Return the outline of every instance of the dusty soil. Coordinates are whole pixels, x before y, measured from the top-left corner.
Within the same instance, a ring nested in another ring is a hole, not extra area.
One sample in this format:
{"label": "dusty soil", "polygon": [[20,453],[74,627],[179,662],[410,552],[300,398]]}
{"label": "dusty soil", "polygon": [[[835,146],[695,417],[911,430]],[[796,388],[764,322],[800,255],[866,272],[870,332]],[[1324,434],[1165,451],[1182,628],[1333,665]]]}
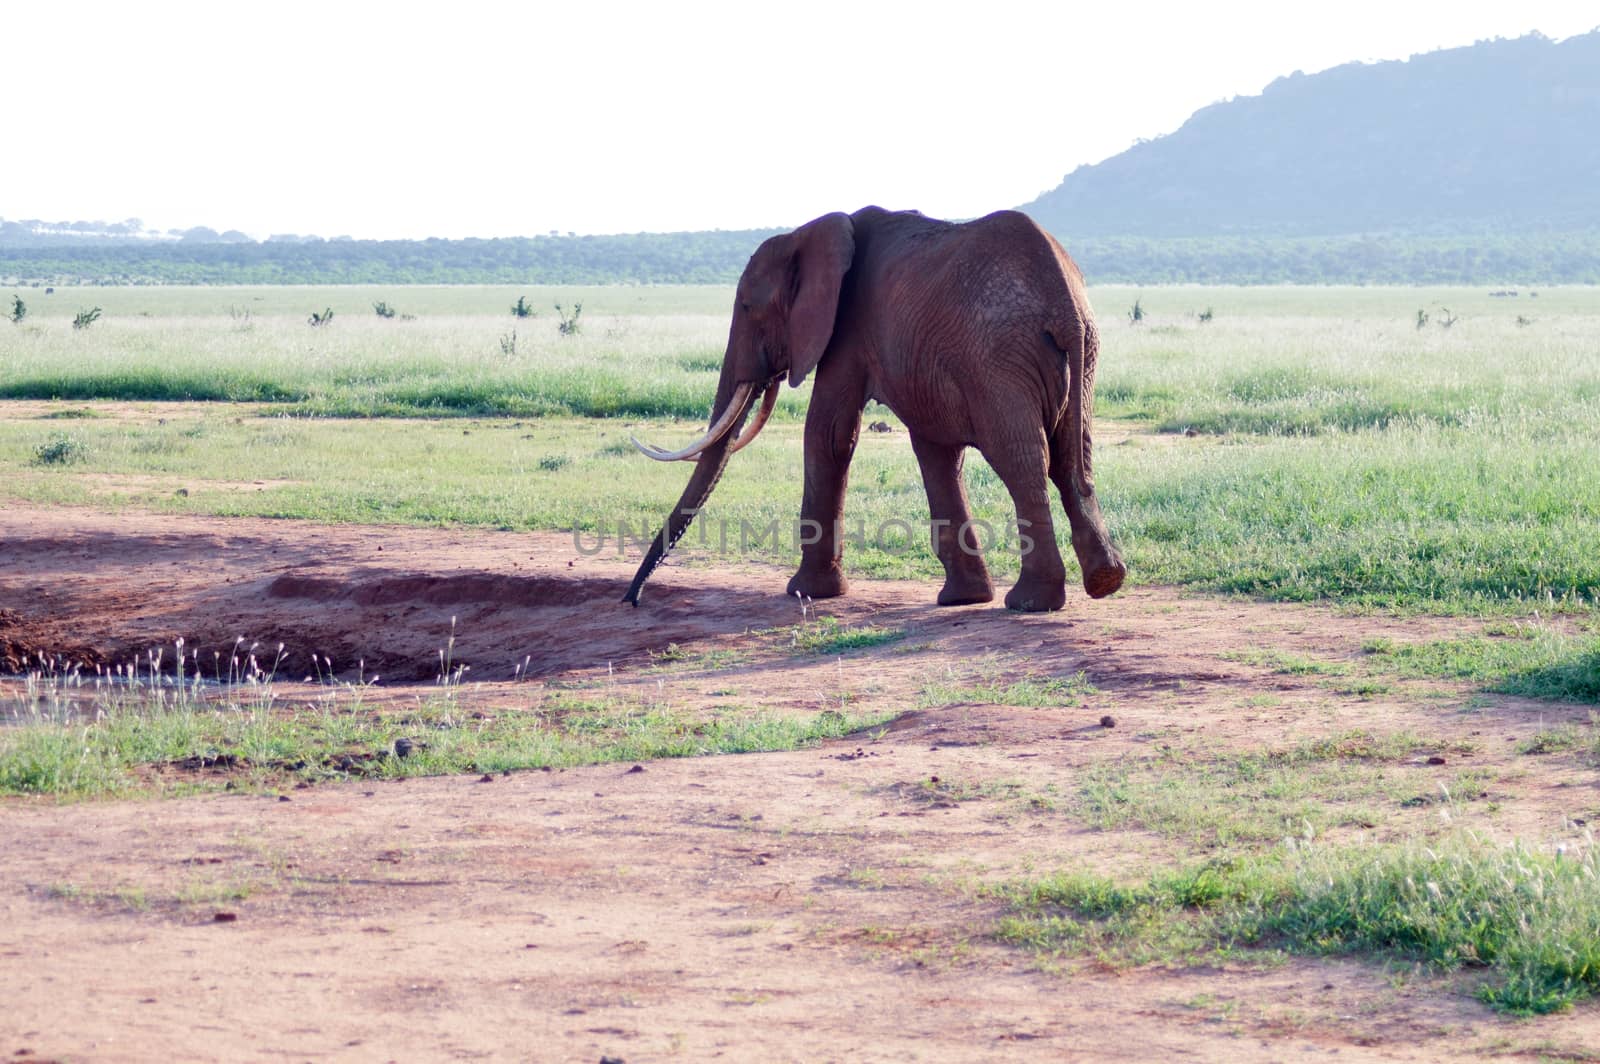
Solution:
{"label": "dusty soil", "polygon": [[[1075,959],[1054,967],[991,937],[1000,906],[975,888],[1003,877],[1070,867],[1114,873],[1177,854],[1182,844],[1144,831],[1095,831],[1067,815],[994,798],[941,801],[930,779],[1068,792],[1084,769],[1172,742],[1254,747],[1358,729],[1415,731],[1473,751],[1409,768],[1423,784],[1457,771],[1462,756],[1488,774],[1497,812],[1482,830],[1548,842],[1600,807],[1591,773],[1572,766],[1526,771],[1512,742],[1583,711],[1413,683],[1376,697],[1341,694],[1323,679],[1245,663],[1259,650],[1353,660],[1365,640],[1442,638],[1465,622],[1345,616],[1322,609],[1190,597],[1149,587],[1039,617],[987,607],[936,610],[933,583],[863,582],[824,609],[844,622],[906,627],[901,642],[835,657],[776,652],[769,630],[801,620],[776,569],[668,565],[637,610],[619,604],[632,565],[612,555],[582,557],[568,537],[8,508],[0,521],[0,672],[48,654],[113,665],[175,640],[226,656],[238,639],[284,650],[291,679],[317,653],[345,677],[376,674],[402,698],[426,689],[454,625],[454,660],[471,664],[475,698],[525,704],[548,682],[605,681],[711,703],[733,688],[744,701],[814,713],[843,704],[902,712],[886,731],[811,750],[495,776],[339,784],[275,794],[73,804],[12,800],[0,805],[0,1052],[18,1059],[393,1059],[962,1061],[1028,1059],[1449,1059],[1475,1055],[1553,1056],[1600,1044],[1600,1010],[1517,1023],[1483,1009],[1457,984],[1360,961],[1303,960],[1268,966],[1106,968]],[[1083,671],[1097,690],[1081,707],[915,706],[929,680],[980,675],[1067,677]],[[653,656],[672,643],[691,652],[674,664]]]}

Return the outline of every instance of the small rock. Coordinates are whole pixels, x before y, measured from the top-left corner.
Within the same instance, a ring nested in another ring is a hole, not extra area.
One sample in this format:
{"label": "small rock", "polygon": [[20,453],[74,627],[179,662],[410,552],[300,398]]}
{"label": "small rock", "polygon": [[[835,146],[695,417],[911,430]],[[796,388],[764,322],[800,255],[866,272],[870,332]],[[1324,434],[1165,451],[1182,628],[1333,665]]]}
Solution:
{"label": "small rock", "polygon": [[277,800],[281,803],[293,801],[290,797],[286,795],[279,795]]}
{"label": "small rock", "polygon": [[490,773],[485,773],[480,778],[478,782],[483,783],[490,783],[494,782],[494,777]]}
{"label": "small rock", "polygon": [[636,764],[627,770],[625,774],[645,773],[646,769],[642,765]]}
{"label": "small rock", "polygon": [[1447,763],[1447,759],[1445,757],[1438,755],[1434,755],[1429,757],[1428,756],[1426,763],[1430,765],[1443,765]]}
{"label": "small rock", "polygon": [[187,488],[181,488],[176,490],[175,494],[179,497],[188,497],[190,493]]}
{"label": "small rock", "polygon": [[1115,719],[1110,715],[1103,715],[1100,719],[1099,724],[1104,728],[1113,728],[1117,725]]}
{"label": "small rock", "polygon": [[219,911],[213,915],[213,922],[220,923],[235,922],[239,918],[235,912]]}
{"label": "small rock", "polygon": [[408,756],[412,753],[416,746],[413,740],[406,738],[400,738],[395,741],[393,748],[394,753],[397,757],[404,758]]}

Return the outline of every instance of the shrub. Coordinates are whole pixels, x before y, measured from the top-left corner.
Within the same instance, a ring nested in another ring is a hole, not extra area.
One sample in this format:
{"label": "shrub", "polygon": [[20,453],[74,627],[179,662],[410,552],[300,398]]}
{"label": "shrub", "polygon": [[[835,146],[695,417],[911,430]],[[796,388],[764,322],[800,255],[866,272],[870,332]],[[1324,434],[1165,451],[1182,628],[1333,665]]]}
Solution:
{"label": "shrub", "polygon": [[511,312],[515,317],[524,319],[538,316],[537,312],[526,302],[525,297],[519,296],[517,301],[511,308]]}
{"label": "shrub", "polygon": [[334,313],[331,308],[326,308],[321,314],[315,312],[309,317],[308,322],[312,327],[319,327],[326,324],[332,320]]}
{"label": "shrub", "polygon": [[27,309],[25,302],[18,295],[14,295],[13,300],[13,304],[10,319],[13,323],[19,323],[26,317]]}
{"label": "shrub", "polygon": [[76,463],[85,459],[87,455],[87,447],[83,442],[70,434],[62,433],[53,433],[49,439],[35,448],[35,463],[41,465],[60,465]]}
{"label": "shrub", "polygon": [[384,301],[378,301],[373,304],[376,315],[381,318],[390,319],[396,317],[396,311]]}
{"label": "shrub", "polygon": [[579,320],[582,310],[582,302],[575,302],[570,317],[560,303],[554,305],[560,319],[558,330],[561,336],[570,336],[578,334],[581,330]]}
{"label": "shrub", "polygon": [[89,310],[79,310],[72,323],[73,328],[79,330],[88,328],[94,321],[98,320],[102,312],[100,307],[96,306]]}

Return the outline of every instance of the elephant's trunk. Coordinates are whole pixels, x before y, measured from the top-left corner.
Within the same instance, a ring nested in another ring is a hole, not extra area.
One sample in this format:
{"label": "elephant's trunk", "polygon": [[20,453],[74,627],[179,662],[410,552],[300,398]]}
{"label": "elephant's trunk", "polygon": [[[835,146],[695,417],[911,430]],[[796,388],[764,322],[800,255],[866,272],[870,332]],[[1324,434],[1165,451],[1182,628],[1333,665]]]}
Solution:
{"label": "elephant's trunk", "polygon": [[[704,506],[727,464],[732,451],[732,445],[749,410],[752,391],[749,385],[733,386],[731,360],[725,363],[712,414],[712,426],[727,419],[728,426],[720,436],[698,453],[695,469],[679,500],[645,555],[622,601],[636,606],[645,582],[688,528],[698,510]],[[740,408],[732,409],[730,405],[737,401]]]}

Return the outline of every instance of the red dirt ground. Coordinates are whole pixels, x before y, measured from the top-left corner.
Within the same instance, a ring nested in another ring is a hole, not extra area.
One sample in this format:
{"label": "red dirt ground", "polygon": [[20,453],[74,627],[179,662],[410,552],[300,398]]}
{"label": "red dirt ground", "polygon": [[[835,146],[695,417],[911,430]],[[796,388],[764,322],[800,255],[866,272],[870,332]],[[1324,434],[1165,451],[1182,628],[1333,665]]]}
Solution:
{"label": "red dirt ground", "polygon": [[[506,1059],[962,1061],[1036,1059],[1420,1060],[1571,1055],[1600,1042],[1596,1008],[1526,1023],[1489,1013],[1455,983],[1362,961],[1298,960],[1275,966],[1112,969],[1070,958],[1056,969],[991,937],[999,906],[974,888],[1000,878],[1069,867],[1112,873],[1183,855],[1181,843],[1146,831],[1096,831],[1061,812],[1036,813],[996,799],[928,801],[929,778],[1067,791],[1085,768],[1187,742],[1242,749],[1354,729],[1407,730],[1471,745],[1499,810],[1481,829],[1548,842],[1598,806],[1592,773],[1570,765],[1525,772],[1508,743],[1581,711],[1508,699],[1476,700],[1440,684],[1366,698],[1238,660],[1256,650],[1354,660],[1364,640],[1442,638],[1463,622],[1343,616],[1328,610],[1189,597],[1152,587],[1034,617],[990,607],[933,608],[933,583],[859,582],[852,596],[822,605],[842,622],[905,626],[903,642],[839,657],[775,653],[761,631],[801,619],[776,569],[666,567],[637,610],[619,604],[632,564],[614,557],[581,557],[567,537],[11,508],[0,519],[0,672],[45,653],[114,665],[176,640],[225,655],[239,637],[291,655],[282,674],[296,679],[314,651],[347,677],[380,673],[399,698],[425,691],[450,633],[482,700],[529,704],[547,682],[597,679],[710,705],[733,687],[744,701],[806,713],[839,706],[904,712],[885,733],[804,751],[515,774],[328,785],[285,793],[69,804],[10,799],[0,805],[0,1053],[17,1060]],[[915,705],[929,680],[1088,675],[1097,690],[1081,708]],[[730,664],[668,667],[652,655],[668,646],[746,651]],[[1457,772],[1417,762],[1419,786]],[[511,683],[521,662],[536,680]]]}

